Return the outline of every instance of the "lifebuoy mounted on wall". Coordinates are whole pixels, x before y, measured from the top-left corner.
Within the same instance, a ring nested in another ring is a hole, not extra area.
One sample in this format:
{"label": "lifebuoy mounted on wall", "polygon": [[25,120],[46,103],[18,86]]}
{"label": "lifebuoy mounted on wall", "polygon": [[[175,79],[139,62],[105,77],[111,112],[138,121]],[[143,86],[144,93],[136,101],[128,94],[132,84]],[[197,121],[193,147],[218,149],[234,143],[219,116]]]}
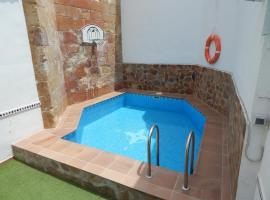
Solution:
{"label": "lifebuoy mounted on wall", "polygon": [[[221,52],[221,41],[220,37],[216,34],[211,34],[208,38],[206,42],[205,51],[205,57],[207,61],[209,64],[213,64],[216,63],[220,56]],[[210,47],[212,42],[216,43],[215,44],[216,50],[214,55],[212,57],[210,54]]]}

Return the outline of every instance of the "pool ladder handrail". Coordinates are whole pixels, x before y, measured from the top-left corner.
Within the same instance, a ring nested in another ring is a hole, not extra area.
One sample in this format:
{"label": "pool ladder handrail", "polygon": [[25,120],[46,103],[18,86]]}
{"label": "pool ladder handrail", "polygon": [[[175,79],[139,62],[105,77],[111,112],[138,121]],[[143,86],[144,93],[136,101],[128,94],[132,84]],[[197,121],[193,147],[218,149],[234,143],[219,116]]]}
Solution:
{"label": "pool ladder handrail", "polygon": [[159,162],[159,137],[160,139],[159,129],[157,125],[155,123],[150,129],[148,137],[147,146],[147,164],[148,166],[147,173],[146,177],[148,178],[152,178],[151,163],[151,140],[154,130],[156,129],[156,159],[157,164],[155,165],[159,166],[160,165]]}
{"label": "pool ladder handrail", "polygon": [[195,135],[193,131],[192,130],[189,134],[186,145],[185,154],[185,165],[184,178],[184,182],[182,188],[183,191],[188,191],[190,189],[188,183],[189,173],[188,169],[189,165],[189,160],[190,144],[192,141],[192,145],[191,160],[190,173],[192,176],[194,169],[194,156],[195,140]]}

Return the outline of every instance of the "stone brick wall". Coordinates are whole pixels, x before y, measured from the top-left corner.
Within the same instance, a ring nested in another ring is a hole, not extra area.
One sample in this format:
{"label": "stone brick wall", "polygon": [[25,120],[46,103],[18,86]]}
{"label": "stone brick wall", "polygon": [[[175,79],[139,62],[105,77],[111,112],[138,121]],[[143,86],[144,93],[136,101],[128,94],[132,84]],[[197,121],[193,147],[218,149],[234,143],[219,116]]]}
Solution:
{"label": "stone brick wall", "polygon": [[26,19],[29,38],[36,81],[39,97],[41,103],[42,113],[45,128],[53,127],[57,124],[58,120],[66,106],[66,94],[64,84],[64,75],[62,67],[62,56],[61,54],[58,34],[56,30],[54,4],[52,0],[45,1],[33,0],[24,0],[23,3]]}
{"label": "stone brick wall", "polygon": [[228,100],[230,107],[229,105],[228,123],[228,127],[227,134],[225,140],[226,147],[228,147],[224,150],[227,151],[228,158],[229,162],[229,169],[231,176],[231,188],[232,194],[235,199],[236,196],[237,188],[239,172],[240,168],[242,152],[246,129],[246,125],[247,123],[245,118],[244,111],[241,105],[240,101],[233,83],[232,78],[230,81],[230,86],[228,89],[230,96]]}
{"label": "stone brick wall", "polygon": [[[79,102],[113,91],[115,83],[116,49],[122,45],[116,45],[117,40],[119,43],[120,31],[120,21],[119,19],[120,1],[112,0],[105,0],[99,1],[89,0],[71,1],[55,0],[57,29],[60,36],[61,50],[64,57],[64,63],[63,67],[65,75],[65,85],[69,104]],[[98,25],[105,33],[105,41],[101,44],[88,46],[82,45],[82,39],[81,28],[88,24]]]}
{"label": "stone brick wall", "polygon": [[195,82],[192,78],[192,74],[196,67],[192,66],[174,65],[155,65],[133,64],[123,64],[123,69],[124,71],[123,76],[124,86],[128,88],[144,90],[149,90],[167,92],[177,93],[184,94],[193,94],[194,90]]}
{"label": "stone brick wall", "polygon": [[117,32],[116,39],[116,53],[115,58],[116,63],[115,70],[115,88],[116,90],[124,88],[123,87],[123,69],[122,65],[123,61],[122,56],[122,41],[121,22],[121,11],[120,0],[117,0],[116,9],[116,34]]}
{"label": "stone brick wall", "polygon": [[202,67],[195,65],[158,65],[136,64],[123,64],[123,83],[124,87],[129,88],[145,90],[149,90],[194,95],[201,99],[210,106],[219,112],[227,115],[229,111],[229,101],[228,103],[229,96],[228,89],[230,85],[230,76],[229,74],[212,69]]}
{"label": "stone brick wall", "polygon": [[[96,97],[112,91],[122,83],[122,70],[118,67],[122,61],[121,38],[121,33],[120,0],[104,0],[100,1],[90,0],[81,0],[77,1],[65,0],[50,0],[46,1],[34,0],[23,0],[28,31],[38,91],[41,103],[44,126],[47,128],[53,127],[57,124],[59,116],[61,115],[67,104],[72,104]],[[105,33],[105,41],[101,44],[89,46],[82,45],[82,39],[81,28],[88,24],[92,24],[97,25],[103,29]]]}
{"label": "stone brick wall", "polygon": [[220,71],[203,67],[197,65],[196,70],[196,77],[194,93],[195,96],[202,100],[211,107],[217,111],[225,115],[228,115],[230,111],[230,93],[232,86],[234,89],[234,85],[232,85],[231,76],[230,74]]}

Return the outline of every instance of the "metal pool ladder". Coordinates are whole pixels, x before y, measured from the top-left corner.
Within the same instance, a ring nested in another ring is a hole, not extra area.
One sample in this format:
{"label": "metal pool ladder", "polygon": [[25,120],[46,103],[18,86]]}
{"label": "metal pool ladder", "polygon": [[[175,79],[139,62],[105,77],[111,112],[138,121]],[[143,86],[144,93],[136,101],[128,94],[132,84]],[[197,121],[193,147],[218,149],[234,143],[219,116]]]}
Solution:
{"label": "metal pool ladder", "polygon": [[157,164],[155,165],[159,166],[159,139],[160,137],[159,133],[159,129],[157,125],[155,123],[151,128],[149,132],[147,144],[147,161],[148,166],[147,173],[146,177],[148,178],[152,178],[151,167],[151,139],[154,131],[156,128],[156,135],[157,133],[156,140],[156,160]]}
{"label": "metal pool ladder", "polygon": [[190,173],[193,174],[194,166],[194,154],[195,140],[195,136],[193,131],[191,131],[188,137],[186,145],[185,154],[185,166],[184,179],[184,183],[182,189],[184,191],[188,191],[190,189],[188,185],[189,171],[188,169],[189,165],[189,156],[190,148],[190,144],[192,141],[192,145],[191,160]]}

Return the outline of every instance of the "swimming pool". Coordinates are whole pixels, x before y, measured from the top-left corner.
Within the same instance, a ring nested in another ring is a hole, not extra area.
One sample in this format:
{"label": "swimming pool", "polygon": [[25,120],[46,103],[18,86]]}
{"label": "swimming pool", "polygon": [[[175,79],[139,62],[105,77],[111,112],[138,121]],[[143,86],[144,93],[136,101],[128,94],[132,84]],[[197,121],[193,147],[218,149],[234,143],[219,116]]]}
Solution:
{"label": "swimming pool", "polygon": [[[149,130],[153,124],[157,124],[160,131],[160,166],[172,170],[179,172],[184,172],[184,157],[186,141],[190,131],[193,130],[196,138],[195,147],[195,163],[197,159],[205,122],[205,117],[189,103],[185,100],[173,98],[146,95],[131,93],[125,93],[118,96],[85,108],[83,111],[79,124],[75,132],[63,137],[63,139],[117,154],[135,159],[141,161],[147,161],[147,139]],[[152,151],[152,163],[156,164],[155,151],[156,134],[153,134],[151,149]]]}

